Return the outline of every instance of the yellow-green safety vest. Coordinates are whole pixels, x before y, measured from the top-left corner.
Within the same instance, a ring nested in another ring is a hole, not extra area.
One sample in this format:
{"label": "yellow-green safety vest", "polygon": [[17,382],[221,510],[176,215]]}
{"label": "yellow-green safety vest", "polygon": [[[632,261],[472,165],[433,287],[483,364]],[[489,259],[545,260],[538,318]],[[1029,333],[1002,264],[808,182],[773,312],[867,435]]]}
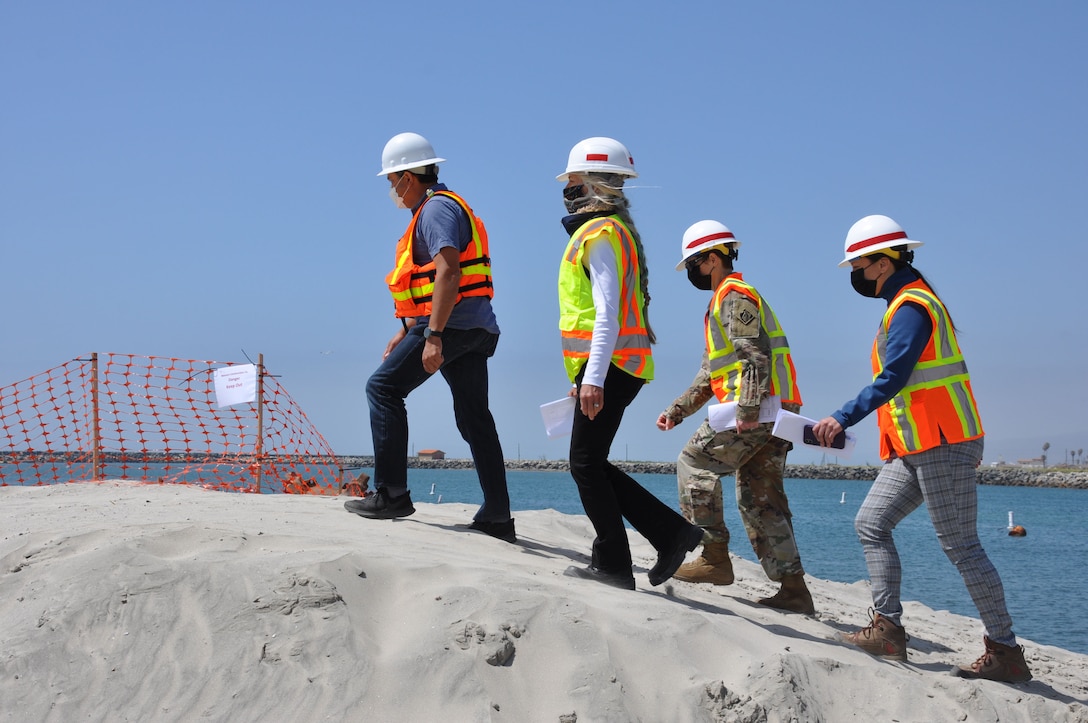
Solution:
{"label": "yellow-green safety vest", "polygon": [[572,236],[561,261],[558,283],[560,310],[559,328],[561,333],[564,362],[568,377],[573,382],[589,358],[595,314],[590,277],[584,261],[586,250],[591,242],[606,242],[611,244],[616,261],[617,277],[620,281],[619,333],[610,362],[631,375],[648,381],[653,378],[654,365],[644,312],[645,302],[641,284],[639,257],[631,232],[616,215],[591,219],[578,228]]}

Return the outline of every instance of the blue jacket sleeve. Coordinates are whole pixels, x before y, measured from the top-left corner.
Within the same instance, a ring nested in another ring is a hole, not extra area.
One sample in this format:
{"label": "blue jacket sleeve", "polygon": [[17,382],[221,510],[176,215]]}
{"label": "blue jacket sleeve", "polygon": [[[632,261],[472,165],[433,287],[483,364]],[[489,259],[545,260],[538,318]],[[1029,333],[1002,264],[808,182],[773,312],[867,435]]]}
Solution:
{"label": "blue jacket sleeve", "polygon": [[886,403],[903,389],[927,344],[932,332],[932,320],[923,307],[912,302],[905,302],[894,315],[888,329],[885,366],[882,372],[852,400],[832,415],[845,429],[855,425],[875,410]]}

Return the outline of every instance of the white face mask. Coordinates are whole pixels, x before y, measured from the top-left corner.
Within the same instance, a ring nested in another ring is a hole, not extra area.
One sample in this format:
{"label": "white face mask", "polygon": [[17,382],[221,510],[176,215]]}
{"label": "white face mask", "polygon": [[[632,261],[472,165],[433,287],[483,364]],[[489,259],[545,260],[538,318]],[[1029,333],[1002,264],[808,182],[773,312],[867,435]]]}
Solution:
{"label": "white face mask", "polygon": [[398,209],[406,209],[408,208],[402,197],[399,195],[398,190],[407,177],[407,172],[401,176],[401,177],[396,184],[395,184],[390,188],[389,193],[390,198],[394,203]]}
{"label": "white face mask", "polygon": [[406,205],[402,198],[398,195],[395,188],[390,188],[389,193],[390,198],[394,203],[398,209],[407,209]]}

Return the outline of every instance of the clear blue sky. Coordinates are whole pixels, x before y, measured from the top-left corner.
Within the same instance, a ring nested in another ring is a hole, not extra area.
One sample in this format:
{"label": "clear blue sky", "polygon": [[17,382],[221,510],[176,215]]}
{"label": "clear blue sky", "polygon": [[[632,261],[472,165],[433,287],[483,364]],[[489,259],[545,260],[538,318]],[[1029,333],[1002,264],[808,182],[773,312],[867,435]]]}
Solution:
{"label": "clear blue sky", "polygon": [[[491,399],[507,458],[564,458],[567,441],[546,439],[536,406],[566,393],[558,342],[555,278],[564,243],[559,174],[572,144],[587,136],[611,135],[629,146],[641,175],[628,195],[648,252],[658,375],[629,410],[612,451],[615,458],[672,460],[699,422],[695,418],[666,434],[653,427],[657,414],[688,385],[700,361],[702,316],[708,299],[674,269],[684,228],[703,217],[721,220],[743,241],[738,267],[772,304],[792,341],[807,416],[824,417],[858,392],[869,376],[868,352],[883,303],[856,296],[838,263],[849,225],[866,214],[889,214],[923,243],[915,262],[944,297],[957,321],[987,433],[986,462],[1032,457],[1049,441],[1051,461],[1088,444],[1085,311],[1088,78],[1088,4],[1081,2],[685,2],[681,3],[0,2],[0,304],[0,387],[93,351],[240,362],[259,353],[339,454],[372,452],[363,385],[397,326],[383,278],[409,214],[394,207],[377,172],[385,140],[406,129],[426,135],[445,159],[440,178],[467,198],[489,227],[502,338],[492,365]],[[469,456],[454,426],[448,389],[436,377],[409,398],[412,446]],[[860,423],[858,463],[878,461],[874,418]],[[793,462],[819,461],[819,455],[797,451]]]}

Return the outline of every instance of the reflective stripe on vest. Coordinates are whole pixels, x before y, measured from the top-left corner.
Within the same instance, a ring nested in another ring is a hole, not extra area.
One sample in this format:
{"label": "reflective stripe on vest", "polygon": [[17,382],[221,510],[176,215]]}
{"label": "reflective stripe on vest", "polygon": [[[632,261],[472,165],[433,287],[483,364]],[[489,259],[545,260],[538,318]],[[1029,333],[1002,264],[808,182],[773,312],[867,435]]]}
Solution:
{"label": "reflective stripe on vest", "polygon": [[620,283],[619,332],[611,359],[612,363],[632,375],[650,381],[653,377],[654,365],[644,315],[644,297],[642,292],[638,253],[630,232],[616,215],[590,219],[573,234],[564,254],[559,273],[560,327],[565,368],[572,383],[589,358],[595,317],[591,283],[587,268],[583,263],[586,249],[591,241],[598,238],[611,244],[617,264],[616,272]]}
{"label": "reflective stripe on vest", "polygon": [[915,367],[902,390],[878,410],[878,424],[881,436],[880,458],[887,460],[894,454],[900,456],[927,450],[940,445],[942,436],[950,444],[983,437],[983,431],[966,366],[946,308],[940,300],[924,282],[918,280],[904,287],[891,302],[881,322],[872,352],[874,379],[883,371],[886,355],[887,331],[895,313],[904,303],[913,302],[928,311],[932,325],[931,335]]}
{"label": "reflective stripe on vest", "polygon": [[[405,233],[398,242],[396,253],[396,266],[385,278],[394,300],[396,318],[430,316],[436,271],[434,260],[422,265],[416,265],[413,260],[412,243],[417,220],[429,198],[416,211]],[[437,191],[432,196],[442,195],[450,197],[458,203],[467,215],[472,233],[472,240],[460,254],[460,279],[456,301],[472,296],[483,296],[493,298],[493,290],[487,233],[483,223],[460,196],[450,191]]]}
{"label": "reflective stripe on vest", "polygon": [[706,346],[711,373],[710,377],[711,387],[720,402],[734,401],[738,398],[741,379],[742,362],[727,334],[726,325],[721,317],[721,305],[727,294],[734,291],[743,294],[753,301],[759,310],[761,330],[769,337],[771,354],[769,394],[780,396],[782,402],[801,404],[801,398],[796,382],[796,373],[787,338],[772,309],[758,294],[753,287],[744,281],[741,273],[732,273],[716,289],[705,323]]}

